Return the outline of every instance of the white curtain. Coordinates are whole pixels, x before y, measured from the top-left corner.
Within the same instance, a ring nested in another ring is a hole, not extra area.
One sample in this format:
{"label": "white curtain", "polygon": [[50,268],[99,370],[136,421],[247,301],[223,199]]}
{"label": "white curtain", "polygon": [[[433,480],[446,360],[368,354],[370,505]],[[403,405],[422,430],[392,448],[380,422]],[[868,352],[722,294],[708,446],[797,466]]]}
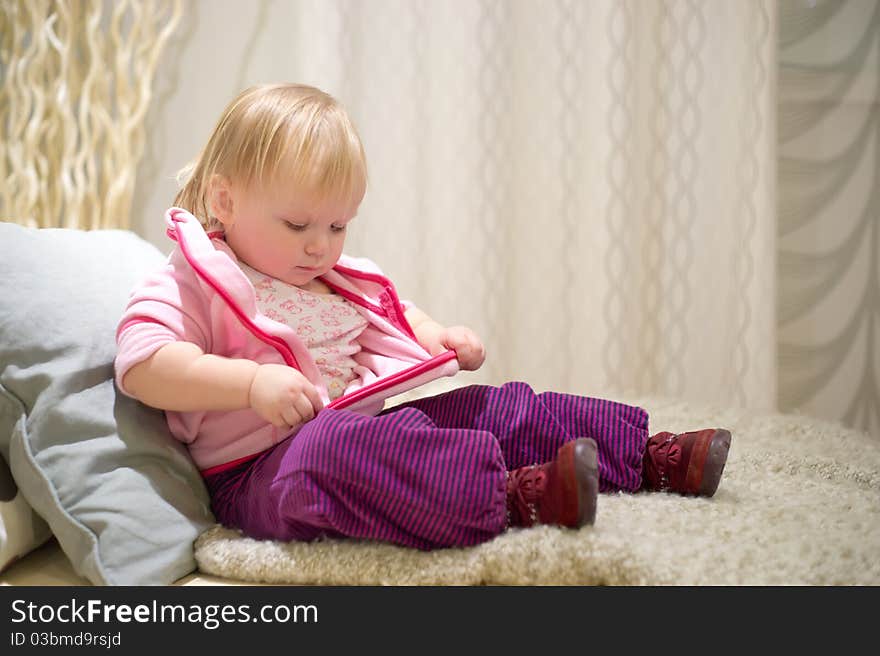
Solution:
{"label": "white curtain", "polygon": [[528,381],[534,386],[587,394],[667,396],[763,410],[776,404],[776,165],[776,3],[771,0],[560,0],[555,2],[516,0],[283,0],[243,3],[236,0],[192,1],[158,74],[155,105],[147,119],[151,137],[140,171],[134,214],[141,231],[166,249],[161,214],[174,196],[173,174],[202,146],[225,103],[244,86],[263,81],[299,81],[320,86],[343,100],[359,126],[370,162],[370,188],[351,233],[348,252],[374,258],[410,297],[442,322],[471,324],[485,339],[490,358],[472,382]]}
{"label": "white curtain", "polygon": [[876,0],[841,0],[805,3],[790,0],[780,3],[779,148],[779,408],[823,417],[836,418],[880,438],[880,162],[880,3]]}

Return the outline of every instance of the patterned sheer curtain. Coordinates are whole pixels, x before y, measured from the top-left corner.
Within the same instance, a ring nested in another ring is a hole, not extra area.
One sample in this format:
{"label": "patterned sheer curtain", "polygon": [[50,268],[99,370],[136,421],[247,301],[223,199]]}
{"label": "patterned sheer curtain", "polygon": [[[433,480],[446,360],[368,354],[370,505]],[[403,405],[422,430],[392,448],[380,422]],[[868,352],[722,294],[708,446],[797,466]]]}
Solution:
{"label": "patterned sheer curtain", "polygon": [[247,3],[213,0],[190,3],[157,80],[159,98],[147,119],[150,138],[135,197],[135,226],[165,249],[161,213],[174,197],[173,173],[199,150],[224,104],[243,86],[269,80],[295,80],[323,87],[344,101],[361,129],[370,163],[370,189],[350,235],[349,253],[374,258],[399,285],[400,291],[442,322],[471,324],[485,339],[490,356],[483,370],[469,375],[472,382],[529,381],[533,386],[596,395],[665,396],[760,409],[776,407],[776,3],[771,0],[557,0],[297,0]]}

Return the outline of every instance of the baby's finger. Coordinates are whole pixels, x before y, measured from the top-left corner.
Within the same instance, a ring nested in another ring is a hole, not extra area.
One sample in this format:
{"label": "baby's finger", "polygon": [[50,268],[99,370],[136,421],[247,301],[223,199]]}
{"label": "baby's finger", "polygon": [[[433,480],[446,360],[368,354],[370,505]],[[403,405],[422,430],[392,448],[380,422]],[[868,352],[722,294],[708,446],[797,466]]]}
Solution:
{"label": "baby's finger", "polygon": [[311,405],[314,417],[323,407],[323,402],[315,387],[310,384],[304,386],[303,393]]}
{"label": "baby's finger", "polygon": [[298,413],[302,421],[307,421],[313,418],[316,414],[311,401],[304,393],[295,399],[293,404],[295,409]]}
{"label": "baby's finger", "polygon": [[287,426],[292,427],[299,425],[303,420],[300,414],[294,406],[287,406],[282,412],[282,417]]}
{"label": "baby's finger", "polygon": [[474,354],[478,351],[478,345],[475,340],[472,339],[467,335],[461,346],[462,352],[470,356]]}

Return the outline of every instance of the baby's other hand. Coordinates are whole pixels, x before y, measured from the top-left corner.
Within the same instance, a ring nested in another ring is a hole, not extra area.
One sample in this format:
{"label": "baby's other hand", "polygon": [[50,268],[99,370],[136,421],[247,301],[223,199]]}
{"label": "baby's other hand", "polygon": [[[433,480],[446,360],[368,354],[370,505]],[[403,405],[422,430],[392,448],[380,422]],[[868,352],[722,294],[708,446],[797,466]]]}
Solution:
{"label": "baby's other hand", "polygon": [[249,401],[252,409],[264,419],[277,428],[293,428],[312,419],[323,408],[323,403],[313,384],[299,371],[289,366],[276,364],[264,364],[259,366],[251,383],[249,394]]}
{"label": "baby's other hand", "polygon": [[440,336],[441,343],[447,348],[455,351],[460,367],[465,370],[476,370],[482,365],[485,359],[485,348],[482,342],[475,332],[464,326],[453,326],[444,329]]}

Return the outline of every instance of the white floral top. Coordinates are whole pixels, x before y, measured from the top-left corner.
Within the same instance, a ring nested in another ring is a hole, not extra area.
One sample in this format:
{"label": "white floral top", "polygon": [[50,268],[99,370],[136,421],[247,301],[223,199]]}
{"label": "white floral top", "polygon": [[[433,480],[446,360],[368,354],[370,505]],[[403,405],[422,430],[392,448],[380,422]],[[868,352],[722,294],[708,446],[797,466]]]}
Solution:
{"label": "white floral top", "polygon": [[257,308],[266,317],[291,327],[307,347],[323,377],[331,400],[340,397],[349,383],[356,378],[354,369],[357,365],[352,356],[361,350],[357,339],[369,322],[345,298],[333,293],[328,294],[311,292],[268,276],[243,263],[239,263],[243,271],[253,285],[256,293]]}

